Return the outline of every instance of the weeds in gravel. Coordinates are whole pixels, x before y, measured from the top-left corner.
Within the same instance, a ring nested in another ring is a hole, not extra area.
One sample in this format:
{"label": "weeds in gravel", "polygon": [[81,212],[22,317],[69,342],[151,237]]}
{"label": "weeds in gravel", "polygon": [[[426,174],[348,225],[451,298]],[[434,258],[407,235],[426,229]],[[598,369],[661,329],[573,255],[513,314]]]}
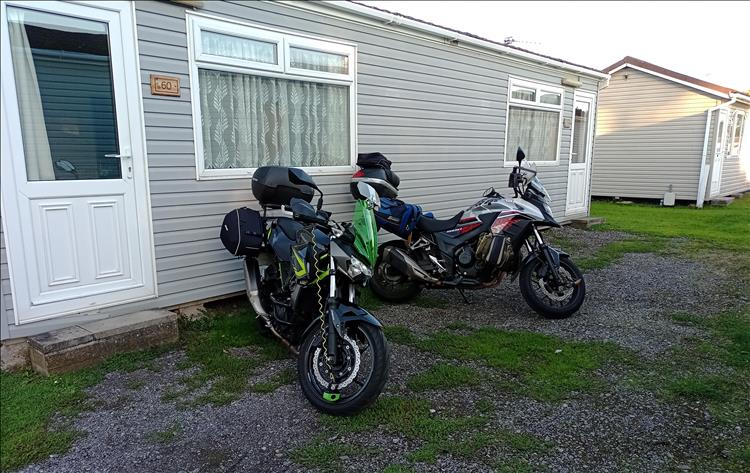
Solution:
{"label": "weeds in gravel", "polygon": [[439,309],[446,308],[448,304],[444,301],[433,296],[424,294],[422,294],[410,302],[412,305],[423,308],[434,309]]}
{"label": "weeds in gravel", "polygon": [[177,438],[182,434],[182,426],[178,423],[174,423],[164,430],[151,432],[151,433],[147,435],[147,439],[153,443],[166,444],[171,442]]}
{"label": "weeds in gravel", "polygon": [[601,248],[592,256],[578,260],[576,264],[583,270],[602,269],[620,260],[626,253],[657,253],[661,251],[666,247],[666,243],[664,239],[650,238],[642,239],[629,239],[612,242]]}
{"label": "weeds in gravel", "polygon": [[311,442],[292,451],[289,457],[295,462],[305,467],[326,470],[340,471],[342,468],[342,457],[373,455],[379,452],[375,449],[369,449],[359,445],[348,444],[333,442],[321,436],[319,436]]}
{"label": "weeds in gravel", "polygon": [[[207,392],[198,397],[190,403],[197,405],[209,403],[216,405],[226,404],[238,398],[248,386],[248,377],[253,371],[269,361],[285,358],[287,354],[281,345],[260,333],[253,314],[249,308],[240,308],[229,313],[211,314],[204,318],[188,322],[182,321],[181,338],[188,360],[199,369],[194,372],[179,379],[185,388],[179,396],[191,393],[204,386],[210,386]],[[253,347],[249,354],[241,356],[232,353],[231,348]]]}
{"label": "weeds in gravel", "polygon": [[434,333],[425,338],[418,338],[403,327],[390,327],[388,331],[390,340],[453,359],[482,361],[489,367],[514,376],[512,382],[504,382],[501,386],[518,393],[544,400],[557,400],[565,398],[572,392],[589,391],[599,386],[591,373],[608,361],[617,361],[624,358],[624,352],[613,344],[596,342],[571,342],[552,336],[532,332],[506,331],[488,327],[476,329],[465,335],[445,330]]}
{"label": "weeds in gravel", "polygon": [[45,377],[29,371],[17,373],[0,372],[0,471],[12,470],[45,458],[52,454],[65,453],[79,433],[75,432],[64,419],[55,426],[50,425],[53,416],[60,413],[65,419],[91,407],[84,389],[99,383],[107,372],[118,371],[130,372],[151,366],[151,362],[172,347],[164,347],[147,351],[117,355],[94,367],[67,374]]}
{"label": "weeds in gravel", "polygon": [[291,384],[297,380],[297,375],[296,371],[290,368],[285,368],[273,376],[269,381],[257,383],[251,386],[251,391],[258,393],[269,393],[274,391],[284,385]]}
{"label": "weeds in gravel", "polygon": [[476,370],[466,367],[453,364],[439,363],[431,367],[427,370],[412,376],[407,382],[407,386],[414,391],[420,392],[430,389],[449,389],[461,386],[475,386],[479,384],[482,377]]}
{"label": "weeds in gravel", "polygon": [[416,473],[416,470],[412,467],[408,465],[400,464],[392,464],[383,469],[382,473]]}
{"label": "weeds in gravel", "polygon": [[359,289],[358,296],[357,300],[359,305],[369,311],[376,311],[382,309],[386,304],[381,300],[368,288]]}
{"label": "weeds in gravel", "polygon": [[128,389],[135,390],[140,390],[146,384],[145,381],[139,380],[130,380],[126,385]]}

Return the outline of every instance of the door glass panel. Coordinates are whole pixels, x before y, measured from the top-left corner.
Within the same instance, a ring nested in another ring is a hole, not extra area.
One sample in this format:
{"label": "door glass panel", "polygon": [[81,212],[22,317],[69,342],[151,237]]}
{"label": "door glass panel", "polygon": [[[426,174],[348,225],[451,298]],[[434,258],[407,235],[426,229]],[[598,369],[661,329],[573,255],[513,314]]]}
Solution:
{"label": "door glass panel", "polygon": [[571,161],[573,164],[586,163],[586,151],[588,148],[588,141],[589,119],[590,115],[589,108],[589,104],[585,102],[576,102],[575,106]]}
{"label": "door glass panel", "polygon": [[87,179],[121,179],[121,164],[118,158],[106,158],[104,154],[117,154],[119,149],[112,82],[107,23],[100,22],[12,7],[7,7],[12,60],[16,85],[28,181],[43,181]]}

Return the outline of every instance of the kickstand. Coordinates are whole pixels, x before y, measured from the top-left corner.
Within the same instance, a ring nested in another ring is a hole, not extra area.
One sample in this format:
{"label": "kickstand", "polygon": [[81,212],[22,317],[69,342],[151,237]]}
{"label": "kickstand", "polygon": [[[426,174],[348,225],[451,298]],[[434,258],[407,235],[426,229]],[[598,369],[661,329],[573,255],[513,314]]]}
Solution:
{"label": "kickstand", "polygon": [[465,294],[464,290],[461,288],[458,289],[458,290],[462,297],[465,303],[465,304],[470,305],[471,303]]}

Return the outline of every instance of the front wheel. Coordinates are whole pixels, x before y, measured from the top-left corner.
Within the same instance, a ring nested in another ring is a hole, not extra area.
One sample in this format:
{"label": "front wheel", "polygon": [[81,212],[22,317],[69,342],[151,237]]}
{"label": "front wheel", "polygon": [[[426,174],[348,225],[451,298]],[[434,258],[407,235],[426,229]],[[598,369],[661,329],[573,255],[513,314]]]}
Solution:
{"label": "front wheel", "polygon": [[569,317],[579,309],[585,299],[585,283],[583,275],[577,266],[566,256],[561,256],[559,272],[560,282],[555,282],[551,272],[547,270],[547,262],[539,258],[532,259],[521,270],[519,281],[521,293],[530,307],[545,318],[554,319],[561,319]]}
{"label": "front wheel", "polygon": [[353,415],[374,403],[382,391],[386,382],[389,364],[389,349],[382,328],[363,323],[347,324],[343,338],[339,336],[337,362],[334,366],[326,360],[321,330],[312,330],[308,333],[300,346],[297,364],[298,375],[303,393],[315,408],[330,415]]}

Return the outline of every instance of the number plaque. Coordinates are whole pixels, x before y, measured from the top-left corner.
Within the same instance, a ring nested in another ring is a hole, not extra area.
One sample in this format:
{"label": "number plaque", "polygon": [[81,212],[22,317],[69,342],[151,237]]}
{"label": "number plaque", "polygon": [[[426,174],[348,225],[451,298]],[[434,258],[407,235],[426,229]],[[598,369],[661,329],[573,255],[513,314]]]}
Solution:
{"label": "number plaque", "polygon": [[151,95],[180,96],[180,89],[179,78],[173,77],[154,75],[150,75]]}

